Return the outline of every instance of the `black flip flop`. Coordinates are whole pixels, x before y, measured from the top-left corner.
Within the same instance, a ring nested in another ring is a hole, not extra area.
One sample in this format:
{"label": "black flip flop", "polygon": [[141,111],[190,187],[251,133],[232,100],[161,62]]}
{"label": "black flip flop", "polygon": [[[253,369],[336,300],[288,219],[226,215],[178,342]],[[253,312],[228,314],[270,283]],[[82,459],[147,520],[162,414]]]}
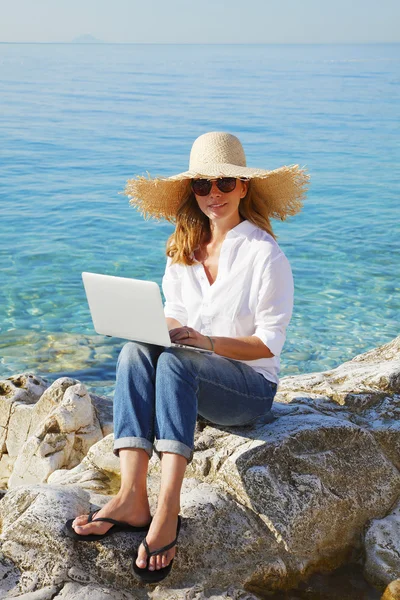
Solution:
{"label": "black flip flop", "polygon": [[[143,568],[138,567],[136,563],[138,552],[133,561],[133,569],[135,577],[144,583],[151,584],[155,584],[167,577],[171,571],[174,559],[165,567],[157,570],[151,571],[147,567]],[[152,551],[149,548],[145,538],[142,542],[146,551],[148,559],[153,556],[163,553],[175,546],[177,542],[181,526],[181,517],[178,515],[177,531],[175,540],[171,543],[159,549]]]}
{"label": "black flip flop", "polygon": [[111,523],[113,526],[108,531],[103,534],[95,534],[79,535],[72,526],[74,519],[71,519],[66,522],[64,526],[64,533],[72,539],[80,541],[96,541],[101,540],[115,533],[122,532],[139,532],[148,531],[151,522],[144,526],[133,526],[125,522],[116,520],[111,518],[93,518],[98,511],[90,512],[88,516],[88,523],[97,521]]}

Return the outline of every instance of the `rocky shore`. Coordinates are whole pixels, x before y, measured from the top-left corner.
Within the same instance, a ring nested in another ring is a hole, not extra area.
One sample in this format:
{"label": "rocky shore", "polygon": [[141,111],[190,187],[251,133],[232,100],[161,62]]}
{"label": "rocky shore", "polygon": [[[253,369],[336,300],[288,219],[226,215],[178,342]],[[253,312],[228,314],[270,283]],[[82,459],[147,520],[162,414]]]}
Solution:
{"label": "rocky shore", "polygon": [[[132,558],[142,536],[123,532],[96,543],[74,542],[62,534],[65,520],[105,504],[119,486],[119,461],[112,453],[112,399],[90,394],[82,382],[63,377],[51,384],[37,374],[25,373],[0,381],[0,486],[5,492],[0,504],[0,597],[24,600],[61,600],[206,599],[254,599],[295,589],[317,572],[330,572],[357,559],[362,566],[365,578],[385,600],[400,599],[400,336],[389,343],[358,356],[330,371],[282,378],[270,418],[242,428],[214,427],[201,420],[197,425],[194,460],[188,467],[182,493],[181,512],[183,524],[172,574],[157,587],[141,587],[132,576]],[[157,456],[152,457],[148,482],[151,505],[155,505],[160,473]]]}

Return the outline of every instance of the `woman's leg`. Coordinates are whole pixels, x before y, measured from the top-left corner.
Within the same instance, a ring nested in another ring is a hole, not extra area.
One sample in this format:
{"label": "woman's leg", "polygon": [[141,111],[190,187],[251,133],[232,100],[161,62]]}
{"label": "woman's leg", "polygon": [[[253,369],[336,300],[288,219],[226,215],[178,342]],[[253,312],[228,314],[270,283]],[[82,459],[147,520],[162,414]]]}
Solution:
{"label": "woman's leg", "polygon": [[245,363],[213,355],[207,356],[198,377],[198,414],[202,416],[213,423],[224,426],[237,426],[248,425],[269,413],[277,390],[277,384],[268,380],[261,374]]}
{"label": "woman's leg", "polygon": [[[194,433],[198,408],[202,415],[216,423],[227,425],[243,425],[269,412],[276,390],[276,385],[268,381],[249,366],[242,363],[214,355],[207,355],[181,349],[172,348],[164,351],[159,358],[157,366],[156,381],[155,447],[158,453],[162,453],[162,477],[161,488],[157,510],[146,538],[151,552],[169,543],[176,537],[177,518],[179,511],[181,487],[187,462],[191,460],[193,452]],[[167,565],[175,554],[175,547],[162,556],[152,557],[149,562],[149,569],[158,569]],[[147,556],[142,544],[138,552],[137,566],[144,568],[147,563]]]}
{"label": "woman's leg", "polygon": [[[114,399],[114,452],[120,456],[121,470],[121,487],[117,495],[97,513],[96,517],[109,517],[138,526],[147,524],[150,520],[150,515],[146,483],[149,458],[152,452],[154,433],[155,392],[154,391],[156,364],[163,347],[129,342],[125,344],[118,358],[116,384]],[[77,534],[104,534],[112,524],[98,522],[87,523],[87,514],[75,519],[73,526]]]}
{"label": "woman's leg", "polygon": [[[162,452],[161,464],[162,470],[160,491],[156,511],[146,538],[150,551],[153,551],[166,545],[172,542],[176,536],[178,515],[180,510],[180,500],[181,488],[187,464],[187,460],[184,456],[174,453]],[[148,558],[142,543],[139,548],[138,555],[136,562],[137,566],[145,569],[147,565],[150,570],[160,569],[167,566],[174,557],[177,549],[174,547],[161,555],[151,557],[147,563]]]}
{"label": "woman's leg", "polygon": [[[197,385],[193,378],[191,362],[197,360],[197,353],[171,349],[167,349],[159,356],[156,374],[156,403],[155,420],[156,450],[161,456],[161,485],[156,511],[146,538],[151,552],[172,542],[176,536],[178,515],[180,510],[180,494],[185,471],[189,459],[191,459],[197,412],[197,402],[196,397]],[[141,543],[136,563],[138,567],[154,570],[166,567],[175,556],[176,548],[174,547],[163,554],[148,559],[143,545]],[[184,403],[187,396],[188,402]]]}
{"label": "woman's leg", "polygon": [[[111,518],[138,526],[147,525],[151,518],[147,493],[147,476],[149,456],[145,450],[138,448],[120,449],[121,481],[121,486],[118,494],[114,497],[96,514],[94,518]],[[93,522],[87,523],[88,515],[83,515],[76,518],[73,523],[74,530],[80,535],[95,534],[104,534],[113,525],[103,522]]]}
{"label": "woman's leg", "polygon": [[[261,375],[243,363],[214,355],[206,355],[181,349],[167,349],[159,356],[156,370],[155,429],[157,440],[155,445],[158,452],[162,452],[162,483],[157,510],[152,522],[147,538],[151,551],[163,546],[175,539],[181,487],[187,462],[192,456],[197,411],[209,420],[222,425],[240,425],[245,424],[268,412],[276,392],[276,385],[269,382]],[[159,568],[168,564],[175,554],[174,547],[163,557],[152,558],[149,563],[149,568]],[[139,550],[137,564],[142,567],[146,565],[146,554],[142,545]],[[139,436],[130,435],[122,437],[141,437],[142,431]]]}
{"label": "woman's leg", "polygon": [[155,448],[157,452],[172,452],[183,455],[190,461],[192,457],[194,436],[197,413],[214,423],[229,426],[238,426],[248,424],[269,412],[278,386],[269,381],[247,364],[215,355],[209,355],[181,349],[170,348],[164,351],[158,360],[156,380]]}
{"label": "woman's leg", "polygon": [[153,450],[154,432],[155,400],[155,385],[157,362],[164,347],[141,343],[130,342],[124,345],[117,362],[117,371],[114,398],[114,452],[118,454],[119,449],[131,447],[145,449],[150,458]]}

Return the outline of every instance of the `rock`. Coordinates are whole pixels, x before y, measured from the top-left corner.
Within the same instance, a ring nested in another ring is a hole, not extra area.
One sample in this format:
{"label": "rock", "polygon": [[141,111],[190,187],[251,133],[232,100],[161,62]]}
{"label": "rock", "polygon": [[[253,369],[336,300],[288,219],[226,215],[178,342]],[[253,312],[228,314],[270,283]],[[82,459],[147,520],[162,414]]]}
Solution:
{"label": "rock", "polygon": [[53,600],[56,596],[58,589],[56,586],[47,586],[43,588],[35,591],[34,591],[16,595],[8,593],[4,598],[18,598],[18,600]]}
{"label": "rock", "polygon": [[28,433],[32,411],[32,407],[42,395],[49,385],[46,380],[31,373],[24,373],[0,381],[0,488],[6,485],[19,450],[26,439]]}
{"label": "rock", "polygon": [[218,588],[210,588],[197,584],[189,588],[171,588],[167,589],[160,586],[156,587],[153,591],[148,594],[148,598],[152,600],[259,600],[259,597],[241,588],[237,588],[234,586],[230,586],[225,590]]}
{"label": "rock", "polygon": [[105,586],[95,585],[91,584],[84,586],[74,583],[67,583],[59,594],[54,598],[57,600],[135,600],[139,596],[134,596],[126,592],[111,590]]}
{"label": "rock", "polygon": [[[366,539],[368,564],[370,553],[368,543],[378,553],[378,536],[371,533],[378,522],[381,537],[384,518],[400,496],[398,411],[399,405],[399,362],[397,355],[400,337],[393,342],[356,358],[330,372],[283,379],[270,418],[242,428],[214,427],[200,420],[196,431],[194,459],[187,469],[181,497],[182,529],[179,540],[179,548],[171,575],[152,592],[143,596],[143,590],[132,576],[131,565],[140,537],[133,534],[117,534],[94,544],[74,542],[63,535],[62,528],[67,519],[102,505],[119,489],[119,461],[112,452],[113,438],[112,433],[92,444],[76,466],[65,456],[75,448],[68,436],[77,436],[77,424],[88,418],[90,412],[84,386],[72,380],[52,404],[49,388],[38,401],[41,418],[33,437],[41,441],[29,450],[35,470],[40,471],[49,445],[62,457],[61,470],[55,462],[40,473],[46,484],[14,487],[0,501],[1,544],[5,558],[21,572],[27,582],[19,588],[26,594],[52,586],[82,595],[93,590],[158,598],[252,598],[299,585],[313,573],[332,570],[345,563],[354,551],[360,552],[365,526],[370,524]],[[368,572],[380,588],[399,576],[393,557],[382,553]],[[148,485],[152,510],[156,500],[160,477],[160,463],[155,455],[150,462]],[[393,531],[396,512],[387,528]],[[388,571],[385,581],[379,569]],[[54,436],[63,433],[62,443]]]}
{"label": "rock", "polygon": [[79,485],[83,488],[91,492],[107,495],[116,494],[120,486],[120,459],[113,454],[113,443],[114,439],[112,433],[91,447],[82,462],[74,468],[68,470],[64,469],[54,471],[48,478],[48,483],[59,485]]}
{"label": "rock", "polygon": [[400,394],[400,335],[390,342],[384,345],[357,356],[334,369],[320,373],[312,373],[299,376],[291,376],[282,378],[279,387],[280,398],[287,401],[303,395],[317,402],[329,399],[356,411],[361,407],[365,407],[370,400],[374,403],[381,395]]}
{"label": "rock", "polygon": [[67,583],[62,588],[55,586],[47,586],[41,589],[31,592],[24,593],[16,595],[10,594],[0,597],[3,598],[18,598],[18,600],[107,600],[135,600],[139,597],[125,592],[116,590],[94,584],[84,585],[77,583]]}
{"label": "rock", "polygon": [[21,575],[20,571],[16,568],[13,562],[8,559],[0,552],[0,598],[7,597],[6,595],[9,593],[13,593],[17,588],[18,583],[20,579]]}
{"label": "rock", "polygon": [[[74,566],[69,561],[69,547],[61,536],[62,525],[75,511],[82,512],[91,507],[88,501],[88,494],[79,488],[73,488],[63,495],[49,486],[44,485],[33,487],[21,486],[9,491],[0,504],[1,539],[2,547],[5,556],[12,560],[15,565],[21,565],[22,576],[19,582],[19,589],[20,593],[34,592],[38,588],[57,586],[68,580],[68,569]],[[46,559],[48,553],[52,554],[52,560],[48,563]],[[71,553],[71,557],[79,564],[76,554]]]}
{"label": "rock", "polygon": [[103,434],[103,438],[113,432],[113,403],[111,398],[100,396],[90,393],[91,400],[94,407],[96,411],[98,419],[100,423]]}
{"label": "rock", "polygon": [[289,404],[295,402],[329,414],[334,413],[336,417],[348,420],[370,431],[383,450],[388,459],[400,470],[400,335],[389,343],[360,355],[332,370],[320,373],[311,373],[306,375],[285,377],[281,379],[276,401]]}
{"label": "rock", "polygon": [[[144,534],[118,534],[98,544],[75,543],[63,534],[63,525],[67,519],[93,509],[89,494],[78,486],[58,487],[49,485],[21,486],[10,491],[0,504],[0,516],[2,527],[1,540],[4,554],[24,571],[35,569],[35,585],[39,588],[55,585],[72,580],[81,584],[117,584],[128,592],[139,585],[132,576],[131,561]],[[206,484],[187,479],[182,495],[182,511],[185,516],[180,537],[180,549],[176,561],[176,568],[168,579],[170,585],[181,585],[185,580],[192,585],[200,583],[218,587],[231,585],[233,577],[228,566],[238,560],[236,582],[250,570],[260,569],[269,554],[275,557],[278,547],[272,536],[265,532],[263,525],[253,512],[237,504],[226,494]],[[259,552],[264,545],[268,548],[266,552]]]}
{"label": "rock", "polygon": [[3,420],[7,413],[5,409],[5,404],[7,403],[11,405],[14,402],[22,402],[26,404],[35,404],[49,385],[47,380],[31,373],[22,373],[0,381],[1,425],[5,424]]}
{"label": "rock", "polygon": [[[357,546],[365,523],[375,516],[384,516],[400,491],[398,472],[382,453],[371,435],[353,424],[322,415],[302,413],[299,409],[295,416],[279,416],[272,425],[261,425],[256,429],[239,431],[235,434],[206,427],[201,434],[203,447],[206,439],[214,452],[207,474],[197,472],[198,464],[191,464],[182,495],[181,503],[184,522],[176,568],[168,579],[168,585],[189,587],[196,584],[211,587],[229,586],[244,587],[251,592],[280,589],[295,584],[312,571],[336,567],[345,560],[350,549]],[[83,560],[95,583],[117,583],[128,591],[137,585],[130,575],[129,557],[135,551],[128,539],[124,547],[114,536],[102,545],[101,571],[92,544],[83,544],[79,548],[61,535],[62,524],[70,517],[88,512],[101,492],[110,493],[117,476],[116,458],[112,452],[112,435],[92,447],[83,462],[71,472],[55,472],[47,486],[19,487],[9,492],[0,504],[4,543],[3,551],[20,569],[31,568],[29,562],[21,563],[21,556],[34,556],[40,586],[54,584],[53,573],[59,573],[67,555],[72,568]],[[149,480],[149,488],[158,477],[158,464],[155,459]],[[40,536],[40,529],[47,527],[53,525],[49,534]],[[235,563],[234,573],[229,567]],[[53,487],[55,482],[64,484]]]}
{"label": "rock", "polygon": [[365,552],[366,556],[365,565],[365,576],[372,584],[381,589],[388,585],[394,580],[400,578],[400,501],[392,512],[383,518],[373,520],[366,531],[365,538]]}
{"label": "rock", "polygon": [[[398,472],[386,458],[369,432],[340,419],[308,411],[307,407],[291,403],[292,412],[275,407],[276,421],[271,425],[261,425],[249,431],[239,430],[237,434],[206,427],[197,442],[203,456],[208,446],[214,453],[206,458],[209,462],[207,479],[219,485],[239,502],[256,513],[280,545],[280,570],[275,574],[269,570],[270,564],[266,560],[265,567],[246,580],[246,588],[256,593],[291,584],[314,571],[332,569],[344,561],[351,548],[357,547],[369,514],[380,507],[379,511],[383,516],[400,493]],[[193,461],[188,471],[200,478],[203,468],[199,471]]]}
{"label": "rock", "polygon": [[225,460],[219,471],[218,479],[223,488],[231,493],[239,502],[255,511],[288,553],[294,559],[294,572],[298,571],[304,563],[309,567],[318,563],[320,567],[345,554],[348,548],[355,545],[366,521],[374,514],[384,515],[400,492],[400,478],[392,464],[384,458],[378,446],[369,433],[353,425],[325,416],[308,415],[298,419],[281,418],[275,423],[273,432],[267,427],[257,429],[257,440],[237,440],[238,446]]}
{"label": "rock", "polygon": [[382,600],[400,600],[400,579],[397,579],[389,584],[386,589],[381,599]]}
{"label": "rock", "polygon": [[[4,419],[2,454],[0,461],[0,471],[1,481],[11,487],[25,483],[45,482],[50,474],[56,469],[72,467],[79,463],[93,444],[103,437],[103,432],[89,394],[84,385],[70,378],[60,378],[48,387],[45,381],[27,374],[0,383],[0,388],[10,390],[1,400],[4,412],[8,414],[7,420]],[[14,386],[17,380],[19,387]]]}

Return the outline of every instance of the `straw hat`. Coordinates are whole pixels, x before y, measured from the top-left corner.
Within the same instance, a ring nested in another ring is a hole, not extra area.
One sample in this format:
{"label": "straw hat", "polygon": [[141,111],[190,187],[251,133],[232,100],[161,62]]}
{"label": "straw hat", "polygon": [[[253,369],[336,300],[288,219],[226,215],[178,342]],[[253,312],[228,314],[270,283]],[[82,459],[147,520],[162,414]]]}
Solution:
{"label": "straw hat", "polygon": [[247,167],[245,154],[241,143],[237,137],[228,133],[220,132],[212,132],[201,135],[194,141],[190,155],[189,170],[167,178],[138,177],[128,180],[124,194],[130,197],[130,204],[139,210],[145,218],[152,217],[174,221],[179,207],[191,193],[190,180],[194,178],[204,178],[213,179],[221,177],[230,177],[250,179],[252,192],[264,199],[270,209],[269,216],[283,220],[288,216],[298,213],[302,207],[302,201],[305,196],[309,179],[309,175],[297,165],[286,166],[273,170],[265,170]]}

